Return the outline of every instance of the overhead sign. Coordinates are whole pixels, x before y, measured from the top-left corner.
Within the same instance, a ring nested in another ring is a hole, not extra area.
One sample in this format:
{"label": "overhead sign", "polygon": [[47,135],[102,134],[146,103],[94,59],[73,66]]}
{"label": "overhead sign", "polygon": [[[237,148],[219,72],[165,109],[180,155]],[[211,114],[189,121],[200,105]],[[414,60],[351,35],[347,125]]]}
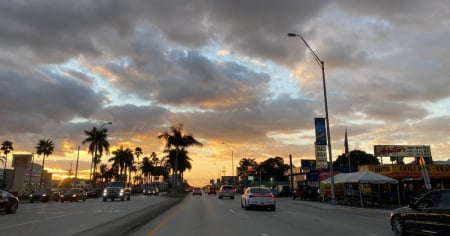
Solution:
{"label": "overhead sign", "polygon": [[327,141],[325,123],[325,118],[315,118],[315,128],[316,140],[315,144],[318,145],[327,145]]}
{"label": "overhead sign", "polygon": [[380,157],[386,156],[393,157],[431,157],[431,151],[430,146],[420,145],[374,145],[374,155]]}

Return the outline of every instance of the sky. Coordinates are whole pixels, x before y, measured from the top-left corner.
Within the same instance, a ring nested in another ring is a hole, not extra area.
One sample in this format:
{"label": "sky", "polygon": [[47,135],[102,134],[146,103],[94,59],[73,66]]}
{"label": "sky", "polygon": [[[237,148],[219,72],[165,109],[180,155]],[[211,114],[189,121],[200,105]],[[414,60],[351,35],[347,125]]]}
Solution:
{"label": "sky", "polygon": [[[106,124],[111,152],[120,147],[134,149],[141,146],[145,157],[155,152],[161,159],[164,143],[156,137],[173,126],[183,124],[187,134],[193,135],[203,146],[188,149],[193,168],[184,175],[191,185],[202,185],[222,175],[231,175],[241,158],[253,158],[259,162],[278,155],[288,163],[291,154],[294,165],[299,166],[301,159],[314,159],[314,117],[325,117],[322,71],[300,37],[287,37],[290,32],[300,34],[324,63],[333,161],[344,152],[344,133],[347,128],[349,150],[360,150],[373,154],[373,146],[385,144],[410,145],[430,145],[433,160],[450,160],[450,52],[447,47],[450,40],[450,6],[447,1],[391,0],[371,1],[292,0],[282,1],[259,0],[237,1],[174,0],[168,1],[136,0],[79,0],[0,1],[0,141],[12,141],[14,149],[7,160],[10,167],[11,154],[32,153],[40,139],[51,139],[55,144],[55,151],[44,163],[52,171],[73,169],[79,156],[79,176],[89,172],[90,156],[82,142],[86,137],[84,131]],[[109,155],[105,155],[101,162],[108,164]],[[42,157],[35,156],[35,161],[41,163]]]}

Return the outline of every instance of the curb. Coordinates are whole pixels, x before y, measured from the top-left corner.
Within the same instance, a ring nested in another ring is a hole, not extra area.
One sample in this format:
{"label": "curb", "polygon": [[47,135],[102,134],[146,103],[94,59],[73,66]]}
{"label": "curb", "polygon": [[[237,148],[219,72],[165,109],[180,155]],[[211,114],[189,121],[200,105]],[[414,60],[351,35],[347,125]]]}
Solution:
{"label": "curb", "polygon": [[331,209],[348,209],[366,211],[371,211],[381,213],[390,213],[391,210],[392,212],[392,209],[386,208],[363,207],[344,205],[340,204],[332,205],[329,203],[324,202],[304,201],[297,201],[295,200],[292,202],[301,203],[305,206],[312,207],[312,208]]}

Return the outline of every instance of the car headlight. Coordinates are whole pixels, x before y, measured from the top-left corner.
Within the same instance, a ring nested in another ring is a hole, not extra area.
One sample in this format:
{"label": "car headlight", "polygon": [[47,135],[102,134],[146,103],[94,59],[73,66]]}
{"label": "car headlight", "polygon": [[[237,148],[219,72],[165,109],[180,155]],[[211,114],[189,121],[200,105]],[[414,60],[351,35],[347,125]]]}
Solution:
{"label": "car headlight", "polygon": [[32,194],[30,194],[29,197],[32,198]]}
{"label": "car headlight", "polygon": [[48,195],[44,194],[42,196],[44,197]]}

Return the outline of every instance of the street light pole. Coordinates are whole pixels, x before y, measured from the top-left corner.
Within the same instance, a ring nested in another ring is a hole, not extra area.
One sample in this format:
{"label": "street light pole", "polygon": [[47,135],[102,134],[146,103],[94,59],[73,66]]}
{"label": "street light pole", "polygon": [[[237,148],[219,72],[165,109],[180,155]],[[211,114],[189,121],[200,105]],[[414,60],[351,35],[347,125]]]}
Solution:
{"label": "street light pole", "polygon": [[323,86],[324,98],[325,110],[326,120],[327,140],[328,144],[329,164],[331,188],[331,204],[334,205],[336,204],[334,184],[333,166],[332,157],[331,143],[330,134],[329,120],[328,111],[327,98],[326,89],[325,74],[324,61],[320,60],[320,59],[301,35],[293,33],[288,33],[289,38],[290,37],[300,37],[300,38],[303,42],[321,68],[322,72]]}
{"label": "street light pole", "polygon": [[29,183],[29,190],[31,194],[31,185],[33,170],[34,158],[34,154],[36,153],[32,153],[32,159],[30,172]]}
{"label": "street light pole", "polygon": [[[232,172],[232,176],[234,176],[234,162],[233,158],[234,159],[233,155],[233,151],[229,146],[228,144],[223,142],[222,144],[225,144],[231,152],[231,162],[232,160],[231,166]],[[233,180],[234,182],[234,179]]]}
{"label": "street light pole", "polygon": [[79,183],[78,182],[77,178],[78,168],[79,158],[80,146],[78,146],[77,159],[76,164],[75,179],[75,184]]}

